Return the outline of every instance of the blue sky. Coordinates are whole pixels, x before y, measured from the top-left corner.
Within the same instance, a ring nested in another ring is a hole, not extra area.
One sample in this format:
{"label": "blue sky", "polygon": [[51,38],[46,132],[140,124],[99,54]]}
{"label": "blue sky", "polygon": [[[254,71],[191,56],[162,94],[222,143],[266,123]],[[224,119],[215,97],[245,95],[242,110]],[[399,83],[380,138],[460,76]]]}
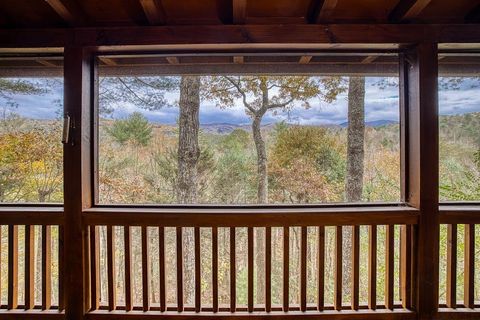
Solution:
{"label": "blue sky", "polygon": [[[303,109],[300,105],[296,106],[289,112],[268,113],[264,118],[264,123],[284,121],[296,124],[321,125],[339,124],[347,121],[347,94],[338,95],[337,100],[332,103],[326,103],[317,99],[311,100],[311,108],[307,110]],[[366,92],[365,109],[366,121],[385,120],[399,121],[399,108],[398,87],[381,88],[376,84],[381,78],[370,78],[366,79]],[[480,89],[477,81],[467,80],[456,90],[440,90],[439,94],[440,114],[457,114],[471,112],[480,112]],[[52,87],[49,93],[41,95],[11,95],[12,100],[17,104],[16,112],[25,117],[40,119],[49,119],[57,117],[60,109],[55,100],[63,99],[62,86]],[[226,109],[220,109],[213,103],[209,101],[202,101],[200,112],[200,123],[221,123],[244,124],[249,123],[250,119],[245,113],[240,101],[233,107]],[[134,111],[140,111],[151,121],[171,124],[175,123],[178,117],[178,108],[173,106],[154,111],[149,111],[139,106],[127,103],[123,103],[115,108],[112,118],[123,118]],[[178,92],[165,95],[173,105],[178,98]],[[6,101],[0,97],[0,104],[2,108],[6,105]]]}

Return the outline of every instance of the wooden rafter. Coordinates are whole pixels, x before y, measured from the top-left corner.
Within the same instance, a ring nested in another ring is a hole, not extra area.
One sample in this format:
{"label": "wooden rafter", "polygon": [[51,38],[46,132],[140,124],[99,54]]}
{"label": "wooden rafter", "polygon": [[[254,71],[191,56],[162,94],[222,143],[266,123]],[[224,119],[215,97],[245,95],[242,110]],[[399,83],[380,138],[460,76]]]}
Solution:
{"label": "wooden rafter", "polygon": [[169,64],[176,65],[180,64],[180,62],[178,58],[177,57],[169,56],[171,57],[166,57],[166,61],[167,60]]}
{"label": "wooden rafter", "polygon": [[110,66],[114,66],[118,65],[116,61],[115,61],[111,58],[105,57],[103,56],[99,56],[98,59],[106,65]]}
{"label": "wooden rafter", "polygon": [[306,56],[301,56],[299,60],[299,63],[302,64],[307,64],[311,61],[312,57],[311,55],[304,55]]}
{"label": "wooden rafter", "polygon": [[401,21],[414,19],[429,5],[432,0],[401,0],[389,15],[388,19],[392,22],[397,22]]}
{"label": "wooden rafter", "polygon": [[324,0],[314,8],[315,11],[314,16],[312,20],[313,23],[324,23],[328,21],[337,5],[338,1],[339,0]]}
{"label": "wooden rafter", "polygon": [[72,26],[77,26],[85,23],[86,20],[85,15],[78,6],[74,3],[70,1],[66,0],[45,0],[56,13],[68,24]]}
{"label": "wooden rafter", "polygon": [[233,18],[233,24],[245,24],[246,18],[246,6],[247,0],[232,0]]}
{"label": "wooden rafter", "polygon": [[362,62],[360,63],[364,64],[368,64],[374,62],[377,58],[379,56],[371,55],[366,57],[362,60]]}
{"label": "wooden rafter", "polygon": [[148,20],[151,26],[152,25],[161,25],[165,24],[166,17],[162,7],[159,1],[153,0],[140,0],[140,3]]}
{"label": "wooden rafter", "polygon": [[49,67],[57,67],[57,65],[51,62],[44,59],[37,59],[36,62],[44,66]]}
{"label": "wooden rafter", "polygon": [[244,62],[244,57],[242,56],[234,56],[233,58],[233,62],[236,64],[243,64]]}

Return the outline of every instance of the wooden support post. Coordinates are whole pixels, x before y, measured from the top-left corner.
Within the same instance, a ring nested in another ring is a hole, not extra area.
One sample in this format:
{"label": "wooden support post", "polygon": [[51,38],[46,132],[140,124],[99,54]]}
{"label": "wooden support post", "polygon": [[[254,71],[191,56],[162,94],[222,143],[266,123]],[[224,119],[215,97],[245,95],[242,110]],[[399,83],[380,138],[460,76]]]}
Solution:
{"label": "wooden support post", "polygon": [[406,200],[408,204],[420,210],[419,220],[415,233],[417,238],[415,242],[416,266],[415,294],[416,298],[414,306],[418,314],[418,319],[430,319],[435,318],[438,311],[439,233],[438,194],[439,157],[438,152],[438,78],[437,43],[420,43],[408,51],[400,64],[400,83],[406,85],[407,94],[400,94],[401,103],[406,109],[408,120],[408,139],[407,144],[408,172],[406,173],[408,185],[405,187],[407,191]]}
{"label": "wooden support post", "polygon": [[64,208],[65,215],[64,232],[64,258],[65,318],[71,320],[82,319],[90,300],[89,277],[86,252],[85,247],[87,247],[88,235],[83,225],[82,210],[92,206],[91,187],[91,124],[91,101],[92,59],[89,51],[85,48],[67,46],[64,50],[64,104],[65,112],[72,120],[72,126],[70,134],[71,141],[64,145]]}
{"label": "wooden support post", "polygon": [[42,228],[42,310],[46,310],[50,309],[51,305],[51,263],[52,265],[51,256],[52,255],[51,248],[51,226],[47,226],[43,225]]}
{"label": "wooden support post", "polygon": [[7,309],[16,309],[18,305],[18,225],[9,225],[8,228],[8,286]]}
{"label": "wooden support post", "polygon": [[447,272],[446,295],[446,304],[448,308],[456,308],[456,289],[457,281],[456,283],[457,273],[457,225],[452,224],[447,226]]}

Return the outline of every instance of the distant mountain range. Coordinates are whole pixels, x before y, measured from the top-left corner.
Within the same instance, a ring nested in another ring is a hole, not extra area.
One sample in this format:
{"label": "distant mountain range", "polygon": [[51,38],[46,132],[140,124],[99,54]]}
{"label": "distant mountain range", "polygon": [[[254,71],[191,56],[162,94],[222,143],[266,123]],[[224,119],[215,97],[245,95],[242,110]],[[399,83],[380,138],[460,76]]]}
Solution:
{"label": "distant mountain range", "polygon": [[[395,124],[398,124],[398,121],[390,120],[376,120],[374,121],[368,121],[364,124],[368,127],[378,127]],[[339,126],[344,128],[347,127],[348,127],[348,122],[342,122],[344,123],[339,124]]]}
{"label": "distant mountain range", "polygon": [[[237,129],[241,129],[247,131],[251,131],[251,127],[250,124],[243,124],[221,123],[211,123],[207,124],[200,124],[201,129],[206,133],[223,134],[228,134]],[[374,121],[367,121],[366,124],[367,127],[379,127],[388,125],[397,124],[397,121],[389,120],[376,120]],[[340,127],[344,128],[348,127],[348,122],[344,122],[337,125],[326,125],[326,127]],[[265,129],[273,128],[275,125],[275,123],[270,123],[268,124],[262,125],[262,128]]]}

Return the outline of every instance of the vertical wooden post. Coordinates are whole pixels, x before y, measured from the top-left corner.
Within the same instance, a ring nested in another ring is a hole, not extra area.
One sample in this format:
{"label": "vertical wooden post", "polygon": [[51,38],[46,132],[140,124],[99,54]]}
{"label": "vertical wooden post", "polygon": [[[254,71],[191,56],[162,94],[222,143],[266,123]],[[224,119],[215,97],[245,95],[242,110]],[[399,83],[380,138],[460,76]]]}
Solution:
{"label": "vertical wooden post", "polygon": [[429,319],[434,318],[438,311],[439,216],[438,211],[438,162],[439,158],[438,151],[438,78],[437,43],[420,43],[412,49],[407,51],[406,57],[401,61],[400,76],[400,83],[405,84],[408,94],[400,95],[401,103],[406,108],[408,119],[408,139],[407,144],[408,172],[406,173],[408,185],[405,186],[407,203],[420,210],[420,217],[416,232],[416,256],[415,307],[419,319]]}
{"label": "vertical wooden post", "polygon": [[24,278],[25,310],[34,309],[34,269],[35,261],[34,257],[35,239],[35,225],[25,225],[25,257],[24,274]]}
{"label": "vertical wooden post", "polygon": [[7,307],[10,311],[10,309],[16,309],[18,306],[18,225],[9,225],[8,228],[8,288]]}
{"label": "vertical wooden post", "polygon": [[84,48],[67,46],[64,50],[64,104],[65,112],[72,120],[72,126],[70,134],[71,141],[64,145],[64,209],[65,213],[64,236],[64,255],[65,259],[64,282],[65,311],[66,319],[73,320],[82,319],[89,300],[89,279],[88,266],[84,265],[88,259],[86,259],[87,233],[83,225],[82,216],[82,210],[92,206],[91,187],[91,154],[90,150],[91,132],[91,98],[92,60],[89,50]]}

